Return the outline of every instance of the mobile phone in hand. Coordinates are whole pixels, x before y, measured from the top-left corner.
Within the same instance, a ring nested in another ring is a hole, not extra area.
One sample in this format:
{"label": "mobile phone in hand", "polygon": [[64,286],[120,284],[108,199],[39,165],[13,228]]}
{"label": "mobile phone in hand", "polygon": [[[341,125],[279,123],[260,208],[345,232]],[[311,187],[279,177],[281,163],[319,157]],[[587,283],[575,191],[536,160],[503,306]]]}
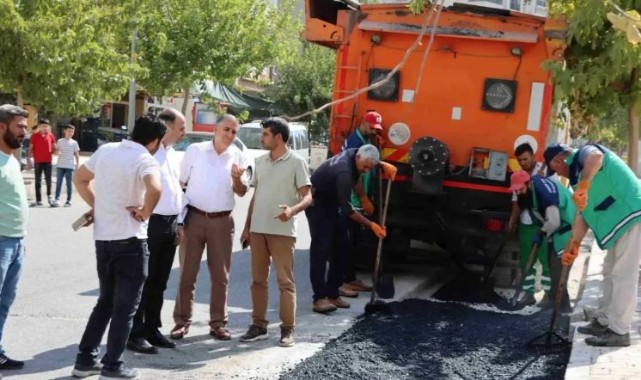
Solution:
{"label": "mobile phone in hand", "polygon": [[84,227],[90,224],[93,220],[93,218],[91,214],[86,214],[86,213],[82,215],[82,216],[72,223],[72,227],[74,231],[76,231],[83,227]]}

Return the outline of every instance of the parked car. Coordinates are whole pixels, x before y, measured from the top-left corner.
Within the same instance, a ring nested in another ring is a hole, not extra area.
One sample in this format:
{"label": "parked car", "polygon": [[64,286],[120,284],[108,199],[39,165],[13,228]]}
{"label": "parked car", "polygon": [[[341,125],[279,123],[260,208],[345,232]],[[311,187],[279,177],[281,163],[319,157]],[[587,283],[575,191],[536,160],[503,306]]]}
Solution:
{"label": "parked car", "polygon": [[[237,136],[247,147],[250,154],[255,158],[267,152],[262,146],[261,142],[262,128],[259,122],[252,122],[241,125],[241,126],[237,134]],[[289,123],[290,129],[290,136],[287,143],[288,147],[301,155],[309,164],[310,154],[310,147],[306,125],[303,123],[294,123]]]}
{"label": "parked car", "polygon": [[[189,145],[206,141],[210,141],[214,139],[214,134],[209,132],[190,132],[185,134],[185,135],[181,141],[173,146],[174,150],[179,153],[181,162],[183,156]],[[247,169],[247,174],[249,179],[253,178],[252,177],[255,164],[254,157],[247,152],[249,151],[246,145],[237,137],[236,137],[234,141],[234,145],[239,149],[246,154],[250,162],[250,164]]]}

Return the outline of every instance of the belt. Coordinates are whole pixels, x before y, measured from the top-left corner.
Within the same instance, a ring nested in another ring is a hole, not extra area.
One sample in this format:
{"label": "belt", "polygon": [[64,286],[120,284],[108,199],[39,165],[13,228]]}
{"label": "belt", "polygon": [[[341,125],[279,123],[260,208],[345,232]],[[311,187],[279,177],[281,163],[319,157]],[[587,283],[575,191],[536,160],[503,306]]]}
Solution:
{"label": "belt", "polygon": [[188,209],[198,214],[206,217],[211,219],[215,218],[224,217],[230,215],[232,211],[231,210],[227,211],[213,212],[206,212],[195,207],[190,205],[188,205]]}

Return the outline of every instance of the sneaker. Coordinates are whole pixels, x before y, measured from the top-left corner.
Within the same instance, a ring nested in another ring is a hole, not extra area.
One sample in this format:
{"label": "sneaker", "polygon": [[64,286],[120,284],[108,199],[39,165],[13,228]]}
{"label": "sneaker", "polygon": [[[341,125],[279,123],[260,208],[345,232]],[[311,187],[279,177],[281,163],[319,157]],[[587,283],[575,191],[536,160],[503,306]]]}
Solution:
{"label": "sneaker", "polygon": [[294,345],[295,343],[293,337],[293,328],[282,328],[281,326],[281,336],[279,342],[279,346],[284,347],[290,347]]}
{"label": "sneaker", "polygon": [[266,329],[256,325],[252,324],[249,329],[245,334],[240,337],[240,342],[252,342],[260,340],[266,340],[269,336]]}
{"label": "sneaker", "polygon": [[53,205],[55,201],[54,200],[52,197],[48,197],[48,202],[51,207],[55,207]]}
{"label": "sneaker", "polygon": [[102,371],[103,365],[98,361],[96,361],[90,365],[86,365],[78,363],[75,364],[72,372],[72,376],[79,378],[84,378],[89,376],[101,374],[101,369]]}
{"label": "sneaker", "polygon": [[597,321],[599,320],[595,318],[593,318],[588,325],[581,326],[576,329],[580,333],[588,335],[599,335],[603,333],[608,329],[606,325],[603,325]]}
{"label": "sneaker", "polygon": [[586,344],[593,346],[621,347],[630,345],[630,338],[629,333],[622,334],[618,334],[608,328],[604,332],[598,335],[589,337],[585,339]]}
{"label": "sneaker", "polygon": [[71,207],[72,204],[71,201],[67,201],[64,205],[64,207]]}
{"label": "sneaker", "polygon": [[1,353],[3,354],[0,354],[0,369],[5,370],[19,369],[23,368],[25,362],[21,361],[15,360],[8,358],[5,353]]}
{"label": "sneaker", "polygon": [[50,202],[50,207],[59,207],[59,202],[57,200],[53,200],[55,201]]}
{"label": "sneaker", "polygon": [[119,368],[113,369],[108,369],[103,367],[100,375],[99,380],[115,380],[126,379],[135,380],[139,379],[139,374],[137,370],[132,368],[127,367],[124,363]]}
{"label": "sneaker", "polygon": [[44,204],[41,202],[33,202],[28,206],[33,207],[41,206]]}
{"label": "sneaker", "polygon": [[340,297],[338,297],[333,299],[329,297],[328,301],[336,307],[339,308],[350,308],[350,304],[344,300]]}
{"label": "sneaker", "polygon": [[166,348],[175,348],[176,344],[168,339],[157,329],[147,334],[146,339],[150,344],[157,347]]}
{"label": "sneaker", "polygon": [[330,302],[326,299],[319,299],[313,303],[313,311],[318,313],[322,313],[323,314],[331,312],[336,311],[337,307]]}

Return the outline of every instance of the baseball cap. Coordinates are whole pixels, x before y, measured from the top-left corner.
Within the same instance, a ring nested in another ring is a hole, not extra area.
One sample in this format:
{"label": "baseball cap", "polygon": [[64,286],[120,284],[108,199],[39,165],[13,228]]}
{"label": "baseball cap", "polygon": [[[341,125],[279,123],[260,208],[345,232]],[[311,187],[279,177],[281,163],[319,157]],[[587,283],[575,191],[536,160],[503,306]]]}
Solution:
{"label": "baseball cap", "polygon": [[377,130],[381,130],[383,129],[381,124],[382,122],[382,117],[379,113],[372,111],[366,113],[363,119],[364,122],[368,122],[371,126],[373,128]]}
{"label": "baseball cap", "polygon": [[525,171],[521,170],[520,171],[514,172],[511,177],[510,180],[511,185],[510,186],[509,190],[512,191],[516,191],[522,189],[530,179],[530,175]]}
{"label": "baseball cap", "polygon": [[543,156],[544,156],[545,163],[547,167],[547,176],[554,174],[554,170],[550,169],[550,162],[559,154],[570,149],[566,144],[558,143],[554,143],[547,147],[544,152]]}

